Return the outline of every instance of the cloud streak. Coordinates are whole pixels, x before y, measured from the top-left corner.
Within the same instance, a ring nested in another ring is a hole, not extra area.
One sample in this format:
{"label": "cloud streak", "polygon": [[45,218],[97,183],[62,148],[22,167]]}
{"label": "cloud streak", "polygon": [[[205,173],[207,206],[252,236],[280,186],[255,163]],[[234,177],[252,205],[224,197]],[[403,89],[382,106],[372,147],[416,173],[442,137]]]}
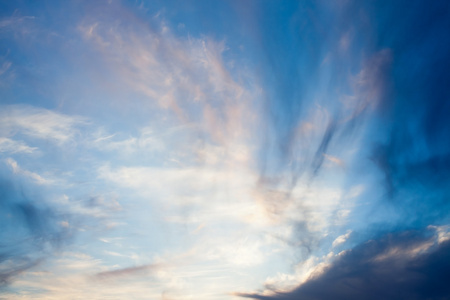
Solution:
{"label": "cloud streak", "polygon": [[161,266],[156,264],[147,264],[149,265],[144,265],[119,269],[109,271],[105,271],[97,273],[94,277],[97,279],[102,280],[119,279],[123,277],[134,276],[138,276],[146,272],[154,272],[161,268]]}

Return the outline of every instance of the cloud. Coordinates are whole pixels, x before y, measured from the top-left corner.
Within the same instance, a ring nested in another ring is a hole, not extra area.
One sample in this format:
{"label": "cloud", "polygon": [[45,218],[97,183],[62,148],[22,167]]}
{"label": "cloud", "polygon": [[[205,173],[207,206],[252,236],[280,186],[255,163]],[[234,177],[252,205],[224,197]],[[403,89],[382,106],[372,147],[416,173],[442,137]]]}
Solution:
{"label": "cloud", "polygon": [[0,77],[7,77],[4,75],[6,75],[8,71],[11,67],[12,63],[9,61],[5,60],[5,58],[1,57],[0,58],[0,64],[1,62],[0,71]]}
{"label": "cloud", "polygon": [[346,242],[351,234],[351,231],[348,231],[346,234],[338,236],[333,242],[332,245],[333,248]]}
{"label": "cloud", "polygon": [[145,127],[140,130],[140,134],[136,137],[132,136],[125,139],[119,140],[116,136],[116,134],[108,135],[101,135],[95,138],[93,144],[97,146],[99,150],[106,151],[114,151],[127,155],[135,154],[137,152],[161,152],[165,147],[164,141],[161,137],[162,133],[157,133],[149,127]]}
{"label": "cloud", "polygon": [[143,265],[139,266],[123,268],[109,271],[105,271],[95,274],[95,278],[100,280],[119,279],[122,277],[135,276],[141,276],[143,272],[144,273],[150,272],[154,272],[161,268],[163,266],[156,264],[146,264],[148,265]]}
{"label": "cloud", "polygon": [[13,136],[20,134],[33,138],[52,141],[58,145],[71,141],[73,142],[74,138],[77,133],[76,126],[83,124],[85,122],[82,118],[70,116],[41,108],[25,105],[11,105],[2,107],[0,114],[0,134],[7,138]]}
{"label": "cloud", "polygon": [[19,166],[17,162],[13,159],[12,158],[8,158],[7,160],[6,158],[6,164],[10,166],[14,174],[18,174],[27,177],[31,179],[39,184],[52,184],[53,182],[52,180],[46,179],[39,175],[39,174],[26,170],[25,170]]}
{"label": "cloud", "polygon": [[422,231],[408,231],[388,234],[376,240],[371,240],[352,249],[340,253],[332,263],[319,272],[313,273],[309,280],[290,292],[280,293],[275,293],[271,295],[245,294],[238,294],[242,297],[256,299],[306,299],[435,299],[444,299],[450,296],[450,290],[446,279],[450,274],[449,254],[450,244],[449,240],[439,241],[436,235],[430,235],[430,230]]}
{"label": "cloud", "polygon": [[[240,137],[247,131],[246,126],[254,117],[251,109],[254,93],[250,86],[246,86],[232,76],[223,59],[223,54],[226,49],[224,42],[216,42],[208,38],[176,37],[161,19],[156,18],[152,25],[144,25],[130,15],[119,15],[122,19],[127,20],[129,25],[125,26],[112,22],[108,18],[92,20],[88,17],[80,24],[79,29],[84,41],[98,52],[104,67],[110,70],[113,80],[124,84],[123,88],[133,91],[146,100],[140,104],[146,107],[158,108],[165,114],[176,119],[183,124],[196,124],[213,142],[222,144]],[[116,13],[111,11],[112,16]]]}
{"label": "cloud", "polygon": [[0,152],[15,153],[32,153],[36,151],[38,149],[35,147],[31,147],[27,145],[22,141],[17,141],[4,137],[0,137]]}
{"label": "cloud", "polygon": [[15,35],[19,35],[24,36],[29,34],[32,29],[30,25],[30,20],[34,20],[36,18],[33,16],[21,16],[19,12],[16,10],[13,14],[12,16],[6,17],[0,19],[0,33],[11,32]]}

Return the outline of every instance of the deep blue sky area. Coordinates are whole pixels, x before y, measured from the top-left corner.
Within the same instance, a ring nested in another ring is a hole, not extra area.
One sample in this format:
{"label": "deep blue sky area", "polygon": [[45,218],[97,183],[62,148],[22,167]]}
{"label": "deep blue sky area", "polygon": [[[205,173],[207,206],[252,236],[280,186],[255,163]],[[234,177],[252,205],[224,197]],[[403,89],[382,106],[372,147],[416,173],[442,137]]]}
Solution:
{"label": "deep blue sky area", "polygon": [[450,254],[450,1],[237,1],[22,1],[0,1],[0,299],[201,299],[449,299]]}

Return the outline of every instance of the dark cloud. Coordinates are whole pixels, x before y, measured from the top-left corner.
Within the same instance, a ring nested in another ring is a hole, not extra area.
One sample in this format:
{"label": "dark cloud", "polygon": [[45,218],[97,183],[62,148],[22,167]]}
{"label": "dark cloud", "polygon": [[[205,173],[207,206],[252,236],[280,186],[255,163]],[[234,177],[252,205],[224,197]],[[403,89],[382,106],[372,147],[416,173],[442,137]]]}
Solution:
{"label": "dark cloud", "polygon": [[12,181],[0,179],[0,287],[6,285],[17,275],[37,265],[54,250],[58,248],[63,244],[70,239],[70,230],[60,223],[66,221],[68,216],[59,214],[57,210],[47,207],[42,200],[37,197],[33,199],[27,197],[25,192],[17,188]]}
{"label": "dark cloud", "polygon": [[320,144],[316,152],[312,161],[312,165],[311,166],[313,175],[316,175],[321,167],[324,159],[324,154],[326,154],[332,137],[333,137],[336,130],[336,121],[333,119],[330,121],[324,134]]}
{"label": "dark cloud", "polygon": [[436,236],[430,235],[430,230],[424,231],[410,231],[389,234],[377,240],[371,240],[340,255],[323,273],[314,276],[294,290],[286,293],[277,293],[271,296],[266,296],[254,294],[240,294],[241,297],[256,299],[314,300],[325,299],[427,299],[450,299],[450,287],[447,282],[450,275],[450,240],[437,243]]}

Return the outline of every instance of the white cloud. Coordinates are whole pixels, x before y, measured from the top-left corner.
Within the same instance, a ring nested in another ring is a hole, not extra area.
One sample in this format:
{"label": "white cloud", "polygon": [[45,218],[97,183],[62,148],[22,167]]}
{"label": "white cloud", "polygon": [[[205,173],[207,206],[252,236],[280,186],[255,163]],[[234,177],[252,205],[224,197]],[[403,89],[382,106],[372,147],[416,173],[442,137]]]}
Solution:
{"label": "white cloud", "polygon": [[0,137],[0,152],[17,153],[32,153],[36,151],[38,149],[35,147],[31,147],[26,144],[22,141],[18,141],[10,139],[6,137]]}
{"label": "white cloud", "polygon": [[350,231],[347,232],[347,233],[337,237],[333,242],[332,245],[333,248],[346,242],[352,232]]}
{"label": "white cloud", "polygon": [[16,12],[15,14],[9,17],[2,18],[0,21],[0,29],[5,30],[5,29],[9,29],[11,30],[17,28],[17,26],[28,20],[31,20],[35,18],[32,16],[18,16],[18,14]]}
{"label": "white cloud", "polygon": [[320,275],[330,264],[336,256],[333,252],[329,252],[328,254],[321,257],[311,256],[307,259],[301,262],[294,266],[292,273],[286,273],[278,272],[276,275],[266,278],[264,285],[266,289],[262,293],[258,292],[262,295],[273,295],[278,292],[288,292],[308,280],[312,277]]}
{"label": "white cloud", "polygon": [[448,240],[450,240],[450,226],[435,226],[431,225],[427,227],[430,229],[434,229],[436,231],[437,237],[437,241],[438,243],[442,243]]}
{"label": "white cloud", "polygon": [[14,173],[17,174],[24,176],[33,180],[37,183],[40,184],[50,184],[54,183],[54,181],[49,179],[44,178],[40,175],[36,173],[21,168],[15,160],[11,158],[7,158],[5,162],[8,166],[9,165]]}
{"label": "white cloud", "polygon": [[31,106],[19,105],[11,105],[9,106],[2,106],[0,114],[0,135],[7,137],[13,136],[17,134],[22,134],[32,138],[47,140],[60,144],[70,141],[73,141],[77,131],[75,127],[85,122],[83,118],[65,115],[41,108]]}
{"label": "white cloud", "polygon": [[153,153],[162,151],[166,148],[165,142],[162,138],[160,133],[157,133],[149,127],[145,127],[140,130],[140,134],[137,136],[131,136],[127,138],[123,139],[119,139],[117,134],[106,134],[103,132],[97,132],[95,136],[92,144],[100,150],[105,151],[114,151],[127,156],[135,154],[137,152]]}

